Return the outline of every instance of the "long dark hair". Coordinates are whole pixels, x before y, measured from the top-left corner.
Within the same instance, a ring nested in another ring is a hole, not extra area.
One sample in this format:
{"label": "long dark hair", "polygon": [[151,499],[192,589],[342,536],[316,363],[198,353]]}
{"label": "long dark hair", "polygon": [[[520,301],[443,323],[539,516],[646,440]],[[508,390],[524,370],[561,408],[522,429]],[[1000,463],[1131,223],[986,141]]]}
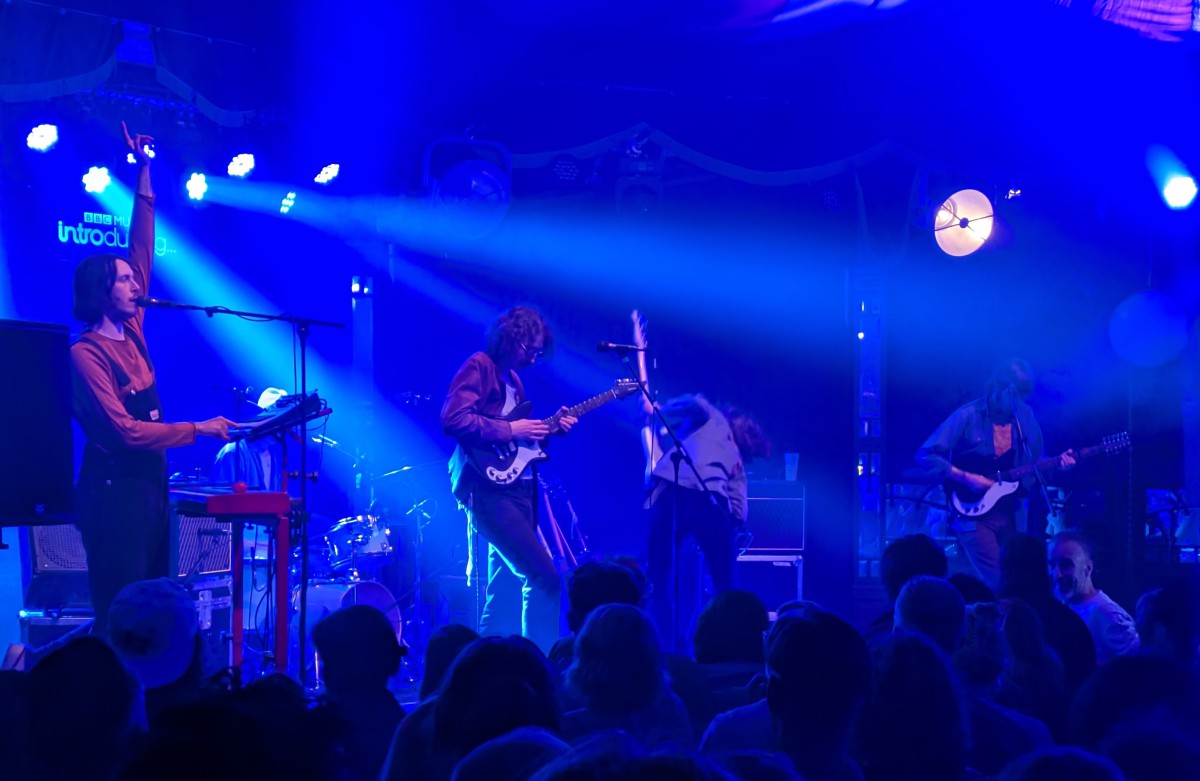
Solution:
{"label": "long dark hair", "polygon": [[542,351],[549,353],[553,345],[553,336],[550,329],[539,313],[531,308],[523,306],[515,306],[500,314],[487,330],[485,351],[494,361],[499,361],[521,349],[521,345],[528,347],[536,343],[538,336],[542,337]]}
{"label": "long dark hair", "polygon": [[109,252],[85,257],[76,267],[74,277],[73,313],[75,319],[89,327],[96,325],[101,319],[110,302],[112,289],[116,278],[116,260],[124,259]]}

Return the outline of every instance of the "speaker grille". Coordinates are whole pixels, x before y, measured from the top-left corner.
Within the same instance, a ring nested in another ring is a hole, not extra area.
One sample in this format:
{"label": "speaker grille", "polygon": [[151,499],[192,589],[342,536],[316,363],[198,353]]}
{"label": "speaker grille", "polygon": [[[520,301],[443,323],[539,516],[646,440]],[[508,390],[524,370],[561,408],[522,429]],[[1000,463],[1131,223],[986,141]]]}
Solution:
{"label": "speaker grille", "polygon": [[230,573],[232,569],[232,538],[230,521],[220,521],[210,516],[193,516],[175,512],[175,523],[171,524],[172,542],[171,547],[173,570],[180,577]]}
{"label": "speaker grille", "polygon": [[34,573],[49,572],[87,572],[86,556],[81,534],[72,523],[46,526],[34,526],[29,529],[33,550],[32,568]]}
{"label": "speaker grille", "polygon": [[805,549],[806,504],[804,484],[792,481],[753,481],[748,486],[747,530],[753,535],[747,550],[757,551],[799,552]]}

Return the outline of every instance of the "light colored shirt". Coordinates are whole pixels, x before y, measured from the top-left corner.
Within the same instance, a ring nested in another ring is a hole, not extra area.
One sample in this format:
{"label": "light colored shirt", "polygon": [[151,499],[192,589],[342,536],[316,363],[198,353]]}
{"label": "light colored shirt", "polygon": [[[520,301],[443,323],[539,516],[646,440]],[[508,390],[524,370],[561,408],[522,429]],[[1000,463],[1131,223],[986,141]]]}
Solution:
{"label": "light colored shirt", "polygon": [[[696,465],[695,473],[685,464],[680,465],[679,486],[698,491],[706,487],[714,493],[727,499],[730,512],[736,521],[744,522],[747,515],[747,480],[744,465],[730,426],[724,415],[701,395],[697,394],[672,399],[663,405],[662,412]],[[656,452],[661,454],[652,466],[651,475],[664,484],[675,480],[675,466],[670,456],[674,449],[673,445],[661,431]],[[656,490],[651,494],[648,504],[655,502],[660,492]],[[704,485],[696,480],[696,472]]]}
{"label": "light colored shirt", "polygon": [[1139,647],[1139,639],[1134,620],[1125,610],[1102,591],[1098,590],[1094,595],[1078,603],[1067,603],[1070,608],[1083,619],[1093,639],[1098,664],[1103,664],[1118,656],[1131,652]]}

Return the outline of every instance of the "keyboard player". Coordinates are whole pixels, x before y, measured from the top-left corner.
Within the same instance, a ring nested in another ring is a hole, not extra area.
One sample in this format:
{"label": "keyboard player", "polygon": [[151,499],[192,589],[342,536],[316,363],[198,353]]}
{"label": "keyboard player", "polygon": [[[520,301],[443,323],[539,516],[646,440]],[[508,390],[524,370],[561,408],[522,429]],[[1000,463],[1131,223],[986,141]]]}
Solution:
{"label": "keyboard player", "polygon": [[[283,484],[282,457],[281,449],[275,438],[269,436],[257,438],[242,438],[225,444],[217,454],[212,470],[212,480],[217,483],[231,484],[242,481],[251,490],[281,491]],[[286,391],[276,388],[268,388],[261,393],[256,406],[265,411],[286,395]]]}

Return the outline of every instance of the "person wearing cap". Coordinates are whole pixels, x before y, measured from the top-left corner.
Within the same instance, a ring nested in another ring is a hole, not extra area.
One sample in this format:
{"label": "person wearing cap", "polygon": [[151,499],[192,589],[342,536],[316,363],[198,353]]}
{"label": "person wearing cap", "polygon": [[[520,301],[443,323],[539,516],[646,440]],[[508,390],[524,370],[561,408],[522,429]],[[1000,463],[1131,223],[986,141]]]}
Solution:
{"label": "person wearing cap", "polygon": [[[281,491],[283,482],[282,459],[279,447],[271,436],[251,441],[247,439],[227,443],[217,452],[212,470],[213,482],[226,483],[244,482],[249,490]],[[278,388],[267,388],[260,395],[256,406],[265,410],[288,395],[286,391]]]}
{"label": "person wearing cap", "polygon": [[145,690],[147,718],[152,722],[167,707],[189,701],[197,694],[202,672],[202,642],[196,605],[187,590],[168,577],[131,583],[118,593],[109,609],[108,640],[126,665],[140,680]]}
{"label": "person wearing cap", "polygon": [[167,422],[157,391],[156,373],[146,345],[144,315],[138,299],[148,292],[155,250],[154,200],[147,147],[154,142],[150,136],[129,133],[123,122],[124,140],[139,166],[128,238],[128,259],[107,253],[87,256],[75,268],[73,284],[73,315],[85,327],[70,349],[72,412],[86,439],[76,487],[77,523],[86,553],[90,594],[95,616],[95,634],[105,634],[108,607],[117,593],[128,583],[168,574],[168,486],[166,449],[193,444],[198,435],[227,440],[233,422],[219,416],[203,422]]}

